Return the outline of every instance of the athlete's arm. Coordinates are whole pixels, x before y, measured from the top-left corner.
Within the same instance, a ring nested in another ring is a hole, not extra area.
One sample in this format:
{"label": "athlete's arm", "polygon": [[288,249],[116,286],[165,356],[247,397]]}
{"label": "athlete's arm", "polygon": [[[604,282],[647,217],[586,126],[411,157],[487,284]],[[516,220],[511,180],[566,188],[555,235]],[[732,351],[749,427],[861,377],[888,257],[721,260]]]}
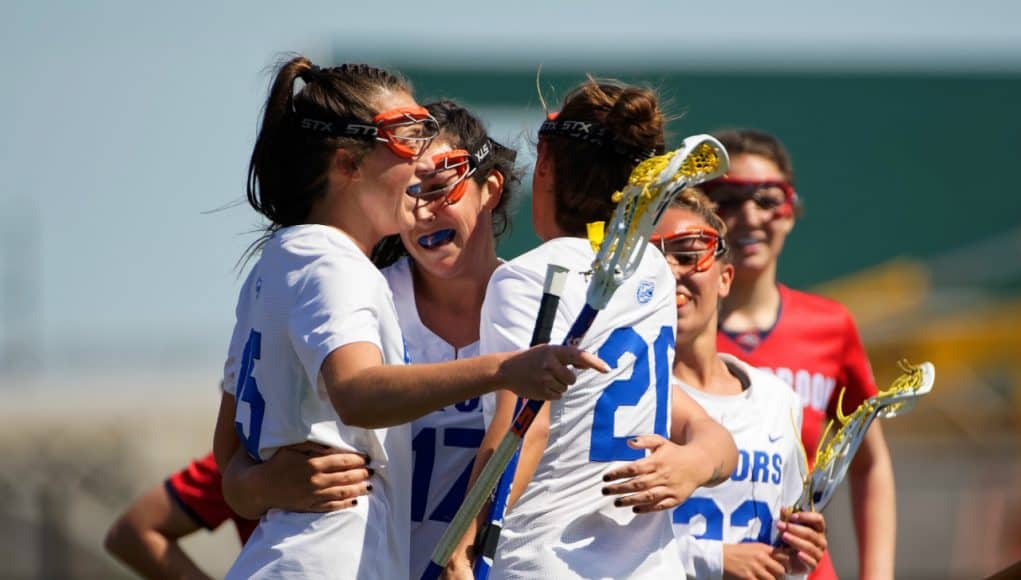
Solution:
{"label": "athlete's arm", "polygon": [[241,448],[236,451],[223,475],[223,494],[228,504],[237,514],[249,519],[257,519],[271,508],[300,512],[329,512],[357,505],[357,497],[367,495],[371,489],[370,478],[373,472],[364,454],[330,448],[311,441],[280,448],[265,462],[257,463]]}
{"label": "athlete's arm", "polygon": [[879,421],[875,421],[868,430],[858,451],[848,468],[854,521],[859,548],[859,568],[862,579],[890,579],[894,577],[895,544],[896,538],[896,509],[894,475],[888,448]]}
{"label": "athlete's arm", "polygon": [[178,545],[177,540],[198,530],[201,526],[186,513],[170,496],[163,485],[157,485],[148,490],[127,509],[109,529],[104,540],[104,548],[117,559],[145,578],[175,578],[204,579],[208,578]]}
{"label": "athlete's arm", "polygon": [[227,393],[222,393],[220,406],[216,425],[214,431],[213,453],[218,468],[223,474],[235,452],[241,448],[241,444],[235,429],[235,397]]}
{"label": "athlete's arm", "polygon": [[[874,421],[848,469],[853,514],[858,545],[860,577],[866,579],[890,579],[894,577],[896,530],[896,508],[894,474],[891,460],[880,422]],[[840,381],[847,386],[843,410],[849,414],[858,403],[877,393],[875,382],[860,335],[851,316],[847,315],[845,322],[845,342]],[[835,413],[835,402],[827,413],[832,417]]]}
{"label": "athlete's arm", "polygon": [[[502,390],[495,393],[496,405],[492,420],[480,445],[473,466],[466,493],[469,493],[483,468],[493,455],[502,438],[510,429],[513,419],[513,412],[516,398],[512,392]],[[491,504],[487,502],[482,508],[454,551],[443,575],[444,580],[469,579],[474,577],[472,572],[473,560],[476,555],[474,542],[480,528],[487,522]],[[541,415],[533,425],[540,422]],[[548,431],[548,414],[546,427]]]}
{"label": "athlete's arm", "polygon": [[673,386],[670,441],[658,435],[645,435],[631,438],[627,443],[631,448],[652,450],[650,455],[608,472],[603,479],[608,482],[624,479],[628,480],[606,486],[603,491],[605,495],[624,495],[615,501],[616,506],[631,506],[637,514],[674,508],[685,500],[698,487],[719,485],[736,468],[737,450],[729,431],[711,418],[692,398],[677,387]]}
{"label": "athlete's arm", "polygon": [[517,395],[532,399],[560,399],[567,388],[576,381],[576,374],[568,365],[578,370],[593,369],[606,372],[609,368],[595,356],[570,346],[556,345],[539,346],[517,353],[496,353],[450,362],[408,365],[383,365],[381,353],[375,345],[367,342],[356,342],[339,347],[327,355],[321,367],[321,374],[334,407],[344,424],[366,428],[378,428],[406,423],[429,412],[503,388],[512,388]]}

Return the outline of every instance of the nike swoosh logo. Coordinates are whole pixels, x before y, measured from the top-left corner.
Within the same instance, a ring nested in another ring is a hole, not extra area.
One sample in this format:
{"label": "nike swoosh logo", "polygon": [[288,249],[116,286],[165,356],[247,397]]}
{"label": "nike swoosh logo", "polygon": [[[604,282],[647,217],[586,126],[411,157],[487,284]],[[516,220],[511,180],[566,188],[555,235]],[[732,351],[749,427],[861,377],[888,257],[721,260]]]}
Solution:
{"label": "nike swoosh logo", "polygon": [[768,438],[770,443],[774,443],[781,439],[782,437],[782,433],[781,435],[773,436],[769,435]]}

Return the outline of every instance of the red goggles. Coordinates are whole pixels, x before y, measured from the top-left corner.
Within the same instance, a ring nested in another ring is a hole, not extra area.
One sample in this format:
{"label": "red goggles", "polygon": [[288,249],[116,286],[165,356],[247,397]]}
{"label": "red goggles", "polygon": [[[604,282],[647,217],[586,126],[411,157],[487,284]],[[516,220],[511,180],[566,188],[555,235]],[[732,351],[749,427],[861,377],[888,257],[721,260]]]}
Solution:
{"label": "red goggles", "polygon": [[335,137],[345,137],[382,142],[398,157],[409,159],[419,158],[439,133],[438,121],[422,106],[395,108],[377,114],[370,124],[355,118],[325,120],[312,117],[304,117],[300,119],[300,128],[316,133],[324,134]]}
{"label": "red goggles", "polygon": [[738,212],[748,200],[752,200],[759,209],[767,211],[774,211],[777,217],[786,217],[792,215],[794,205],[798,198],[793,186],[788,182],[780,180],[756,180],[735,178],[729,176],[725,176],[706,183],[701,186],[709,198],[716,204],[718,213],[722,215],[732,214]]}
{"label": "red goggles", "polygon": [[673,268],[682,270],[682,275],[692,272],[703,272],[709,269],[717,259],[723,256],[727,250],[726,243],[715,229],[707,227],[693,227],[671,234],[650,236],[650,242],[659,248],[669,263]]}
{"label": "red goggles", "polygon": [[476,158],[467,151],[462,149],[442,152],[431,157],[435,166],[434,170],[424,175],[418,191],[409,191],[409,194],[416,198],[417,204],[426,205],[442,200],[445,205],[452,205],[458,202],[464,195],[467,190],[467,180],[476,172],[478,165]]}

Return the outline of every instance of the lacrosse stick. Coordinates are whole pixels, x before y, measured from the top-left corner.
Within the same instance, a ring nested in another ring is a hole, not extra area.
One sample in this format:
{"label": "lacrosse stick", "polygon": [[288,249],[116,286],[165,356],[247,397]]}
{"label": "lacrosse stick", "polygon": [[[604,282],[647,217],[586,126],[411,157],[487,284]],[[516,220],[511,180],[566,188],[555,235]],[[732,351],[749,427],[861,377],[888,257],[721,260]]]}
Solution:
{"label": "lacrosse stick", "polygon": [[[728,154],[718,141],[706,134],[686,138],[678,150],[642,161],[632,172],[625,188],[613,197],[617,205],[594,261],[585,304],[564,340],[564,344],[578,346],[599,310],[603,309],[616,289],[637,269],[656,224],[676,194],[683,189],[723,175],[729,166]],[[432,580],[438,577],[500,478],[544,402],[531,400],[525,402],[507,433],[483,469],[435,549],[430,564],[421,576],[422,580]],[[495,502],[505,503],[509,488],[498,490]]]}
{"label": "lacrosse stick", "polygon": [[[548,263],[543,293],[530,346],[548,343],[555,320],[556,310],[567,278],[568,268]],[[476,571],[476,580],[485,580],[495,552],[496,542],[500,533],[506,497],[500,506],[494,500],[490,513],[490,524],[481,530],[477,542],[480,561],[486,560],[487,566],[480,577]],[[504,471],[498,486],[502,486],[509,473],[512,480],[520,452],[518,447]],[[526,399],[518,397],[515,407],[515,414],[521,408]],[[510,486],[511,480],[505,483]]]}
{"label": "lacrosse stick", "polygon": [[877,418],[891,418],[907,412],[914,406],[918,399],[932,391],[935,374],[934,366],[927,361],[916,366],[901,361],[900,365],[904,373],[894,380],[890,387],[865,401],[850,416],[843,416],[842,407],[843,390],[837,403],[837,420],[842,426],[831,433],[833,421],[829,422],[820,440],[816,463],[806,479],[802,494],[793,507],[794,511],[822,511],[829,502],[842,480],[871,423]]}

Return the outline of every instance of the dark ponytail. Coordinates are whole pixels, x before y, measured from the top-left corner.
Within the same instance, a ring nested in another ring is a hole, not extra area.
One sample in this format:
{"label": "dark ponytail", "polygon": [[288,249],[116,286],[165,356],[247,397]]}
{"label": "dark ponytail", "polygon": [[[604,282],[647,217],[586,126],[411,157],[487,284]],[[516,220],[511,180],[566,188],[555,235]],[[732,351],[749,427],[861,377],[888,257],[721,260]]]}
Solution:
{"label": "dark ponytail", "polygon": [[249,204],[269,221],[264,234],[249,250],[254,252],[275,231],[280,228],[304,223],[315,202],[326,194],[328,170],[337,149],[344,148],[351,152],[355,163],[371,150],[372,142],[303,130],[298,119],[306,117],[325,119],[352,117],[369,121],[379,112],[371,103],[385,92],[410,92],[410,86],[403,78],[384,70],[364,65],[345,65],[329,68],[319,68],[303,56],[296,56],[278,66],[266,101],[259,131],[250,161],[247,182],[247,197]]}

